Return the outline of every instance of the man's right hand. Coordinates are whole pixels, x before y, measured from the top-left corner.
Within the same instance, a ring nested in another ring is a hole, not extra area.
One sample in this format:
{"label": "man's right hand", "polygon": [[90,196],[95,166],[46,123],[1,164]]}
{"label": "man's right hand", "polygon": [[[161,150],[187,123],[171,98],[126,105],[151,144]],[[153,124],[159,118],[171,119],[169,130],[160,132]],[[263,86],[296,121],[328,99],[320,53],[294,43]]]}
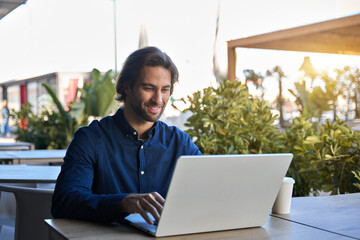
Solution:
{"label": "man's right hand", "polygon": [[159,194],[156,192],[151,192],[153,193],[141,194],[130,194],[123,199],[120,205],[120,208],[122,212],[126,212],[131,214],[135,213],[139,213],[144,219],[146,222],[152,225],[154,223],[151,219],[147,214],[148,211],[155,219],[158,222],[160,218],[165,201],[163,197]]}

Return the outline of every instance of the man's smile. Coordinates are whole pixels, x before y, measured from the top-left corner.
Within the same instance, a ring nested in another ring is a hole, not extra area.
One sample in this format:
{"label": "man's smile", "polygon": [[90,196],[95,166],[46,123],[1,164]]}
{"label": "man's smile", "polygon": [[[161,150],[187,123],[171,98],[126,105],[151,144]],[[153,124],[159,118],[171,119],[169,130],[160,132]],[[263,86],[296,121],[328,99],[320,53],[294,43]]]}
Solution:
{"label": "man's smile", "polygon": [[161,112],[162,108],[162,106],[145,106],[147,107],[149,112],[153,114],[157,114]]}

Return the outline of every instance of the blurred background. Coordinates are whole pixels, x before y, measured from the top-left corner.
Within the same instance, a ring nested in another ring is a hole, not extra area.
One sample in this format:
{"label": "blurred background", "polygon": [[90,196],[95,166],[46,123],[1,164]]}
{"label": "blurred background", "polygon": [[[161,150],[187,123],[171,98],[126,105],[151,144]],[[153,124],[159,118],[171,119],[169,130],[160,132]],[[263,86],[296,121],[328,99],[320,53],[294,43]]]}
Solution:
{"label": "blurred background", "polygon": [[[214,73],[214,68],[226,78],[227,68],[227,48],[226,41],[346,16],[360,13],[360,0],[305,0],[301,1],[277,0],[271,1],[251,0],[181,0],[150,0],[28,0],[0,20],[0,82],[2,86],[0,98],[7,99],[9,108],[19,111],[21,106],[27,99],[32,105],[33,111],[37,113],[49,98],[47,91],[40,84],[48,81],[56,89],[59,100],[65,105],[73,100],[77,87],[82,87],[85,80],[90,78],[90,72],[95,68],[102,72],[113,70],[115,74],[120,71],[125,58],[133,51],[144,45],[156,46],[168,53],[178,67],[180,74],[180,81],[174,92],[174,99],[186,98],[194,92],[203,88],[218,85]],[[296,98],[287,90],[295,89],[294,83],[305,74],[299,70],[306,56],[318,73],[327,70],[330,74],[335,68],[342,69],[346,66],[358,68],[360,63],[359,56],[238,48],[236,77],[239,81],[246,82],[245,69],[250,69],[262,76],[266,76],[266,71],[273,69],[276,65],[280,67],[286,76],[282,81],[284,104],[284,118],[288,119],[298,115],[295,103]],[[273,77],[264,77],[260,88],[253,82],[247,82],[250,93],[263,99],[269,103],[276,113],[276,99],[278,95],[278,81]],[[184,106],[183,101],[178,101],[174,107],[168,107],[164,118],[178,117]],[[320,86],[324,89],[324,83],[320,78],[313,82],[312,87]],[[338,116],[345,118],[345,113],[340,111]],[[346,101],[338,104],[348,105]]]}

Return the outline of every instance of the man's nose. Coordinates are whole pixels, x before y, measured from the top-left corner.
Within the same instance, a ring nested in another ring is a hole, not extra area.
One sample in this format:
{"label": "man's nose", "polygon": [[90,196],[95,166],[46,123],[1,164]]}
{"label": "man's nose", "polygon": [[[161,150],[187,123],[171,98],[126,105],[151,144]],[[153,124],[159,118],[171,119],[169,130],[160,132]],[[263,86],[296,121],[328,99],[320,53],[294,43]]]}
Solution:
{"label": "man's nose", "polygon": [[162,102],[162,92],[159,90],[155,92],[153,96],[153,101],[157,103],[157,104],[161,104]]}

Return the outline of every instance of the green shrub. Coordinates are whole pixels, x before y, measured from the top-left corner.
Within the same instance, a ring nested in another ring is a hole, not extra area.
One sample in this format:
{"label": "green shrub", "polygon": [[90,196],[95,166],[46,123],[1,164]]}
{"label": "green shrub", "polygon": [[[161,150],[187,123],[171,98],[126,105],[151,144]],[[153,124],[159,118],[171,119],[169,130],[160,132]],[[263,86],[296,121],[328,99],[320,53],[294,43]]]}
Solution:
{"label": "green shrub", "polygon": [[360,171],[355,172],[357,171],[352,171],[352,172],[357,180],[359,181],[355,183],[354,182],[354,186],[358,188],[360,191],[360,182],[359,184],[360,180]]}
{"label": "green shrub", "polygon": [[252,98],[245,86],[238,82],[231,82],[227,81],[220,84],[219,88],[208,87],[189,96],[190,107],[185,110],[193,112],[184,125],[188,127],[186,131],[192,138],[203,154],[234,154],[291,152],[294,156],[293,160],[286,175],[294,178],[296,182],[294,186],[294,196],[305,196],[311,193],[317,195],[320,191],[329,192],[335,194],[359,191],[354,184],[356,180],[353,175],[352,169],[360,169],[360,150],[359,146],[360,134],[345,126],[344,122],[339,120],[333,123],[327,121],[317,131],[312,122],[308,122],[302,117],[295,118],[288,129],[283,133],[275,127],[274,122],[277,117],[273,115],[265,102]]}
{"label": "green shrub", "polygon": [[286,138],[286,145],[288,149],[287,151],[293,153],[293,159],[290,166],[288,171],[287,176],[291,176],[295,181],[293,196],[307,196],[312,191],[318,192],[322,187],[317,185],[317,181],[313,181],[317,179],[317,173],[316,169],[309,168],[309,163],[313,155],[313,152],[307,149],[303,152],[303,143],[307,138],[316,134],[312,124],[301,117],[296,117],[292,122],[289,128],[285,130]]}
{"label": "green shrub", "polygon": [[280,152],[284,150],[284,135],[273,124],[277,117],[272,114],[266,103],[257,99],[253,99],[247,90],[246,86],[238,82],[234,82],[227,81],[220,84],[219,88],[209,87],[194,93],[192,97],[188,97],[191,105],[184,111],[192,111],[192,116],[187,119],[186,125],[189,129],[185,131],[195,140],[195,143],[203,154],[227,154],[250,153],[263,153]]}
{"label": "green shrub", "polygon": [[[355,180],[351,170],[360,168],[360,147],[359,149],[360,134],[345,126],[345,122],[337,119],[337,122],[331,122],[327,120],[320,128],[320,132],[315,132],[311,135],[307,135],[305,139],[301,139],[293,146],[295,158],[294,161],[298,168],[294,170],[301,174],[306,183],[304,185],[300,182],[303,187],[308,184],[312,187],[313,192],[316,194],[318,191],[331,192],[331,194],[339,194],[357,192],[358,190],[353,184]],[[288,140],[294,132],[287,135]],[[307,195],[305,190],[301,195]],[[291,176],[297,176],[293,172]]]}
{"label": "green shrub", "polygon": [[38,115],[34,114],[31,108],[31,104],[29,103],[24,104],[19,112],[11,111],[11,116],[14,120],[17,127],[15,131],[16,139],[20,141],[30,142],[35,144],[35,149],[64,149],[67,147],[68,143],[66,139],[66,132],[62,130],[65,129],[65,124],[62,120],[59,113],[49,109],[44,110]]}

